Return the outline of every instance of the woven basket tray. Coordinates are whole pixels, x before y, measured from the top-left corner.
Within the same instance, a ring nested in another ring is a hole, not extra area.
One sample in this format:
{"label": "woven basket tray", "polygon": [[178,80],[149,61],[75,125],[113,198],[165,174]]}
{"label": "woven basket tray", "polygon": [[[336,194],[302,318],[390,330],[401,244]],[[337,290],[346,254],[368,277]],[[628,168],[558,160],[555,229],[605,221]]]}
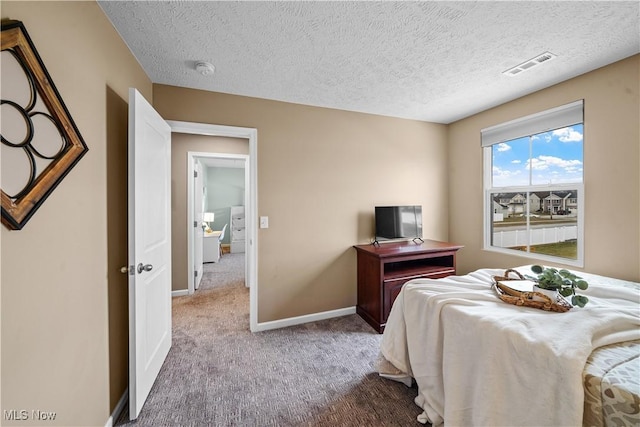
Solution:
{"label": "woven basket tray", "polygon": [[[521,292],[505,286],[501,286],[498,281],[521,280],[526,280],[518,271],[511,269],[507,269],[503,276],[493,276],[495,290],[501,300],[510,304],[535,308],[547,311],[560,312],[565,312],[573,308],[562,296],[558,294],[557,300],[553,301],[547,296],[539,292]],[[512,272],[516,277],[509,277]]]}

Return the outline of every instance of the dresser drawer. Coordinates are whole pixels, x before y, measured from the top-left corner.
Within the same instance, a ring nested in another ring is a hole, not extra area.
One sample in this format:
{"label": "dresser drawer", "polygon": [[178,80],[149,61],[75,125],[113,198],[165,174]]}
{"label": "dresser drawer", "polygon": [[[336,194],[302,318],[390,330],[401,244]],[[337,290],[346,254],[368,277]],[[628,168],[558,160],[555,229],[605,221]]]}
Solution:
{"label": "dresser drawer", "polygon": [[384,302],[383,307],[383,323],[387,321],[393,303],[400,292],[404,284],[409,281],[414,279],[425,278],[435,279],[442,278],[455,274],[454,268],[441,271],[407,277],[383,280],[383,298]]}
{"label": "dresser drawer", "polygon": [[245,252],[245,240],[240,240],[236,241],[232,241],[230,245],[230,249],[231,253],[240,253]]}
{"label": "dresser drawer", "polygon": [[231,240],[234,241],[241,240],[245,240],[245,228],[234,228],[232,229]]}

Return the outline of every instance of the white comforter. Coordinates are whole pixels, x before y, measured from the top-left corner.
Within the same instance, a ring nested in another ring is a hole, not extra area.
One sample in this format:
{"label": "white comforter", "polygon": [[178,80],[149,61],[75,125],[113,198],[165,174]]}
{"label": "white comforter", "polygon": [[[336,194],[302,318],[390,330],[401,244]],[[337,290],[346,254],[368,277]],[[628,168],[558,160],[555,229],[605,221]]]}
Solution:
{"label": "white comforter", "polygon": [[[591,299],[585,308],[575,308],[563,314],[510,305],[499,300],[491,287],[493,275],[503,275],[504,269],[482,269],[464,276],[453,276],[439,280],[419,279],[406,284],[393,305],[382,340],[381,351],[384,357],[399,369],[415,378],[419,391],[416,402],[424,411],[418,420],[453,426],[577,426],[582,425],[583,401],[582,372],[588,355],[599,346],[640,338],[640,285],[633,282],[624,282],[578,273],[590,282],[590,288],[584,292]],[[531,274],[529,267],[519,267],[519,271]]]}

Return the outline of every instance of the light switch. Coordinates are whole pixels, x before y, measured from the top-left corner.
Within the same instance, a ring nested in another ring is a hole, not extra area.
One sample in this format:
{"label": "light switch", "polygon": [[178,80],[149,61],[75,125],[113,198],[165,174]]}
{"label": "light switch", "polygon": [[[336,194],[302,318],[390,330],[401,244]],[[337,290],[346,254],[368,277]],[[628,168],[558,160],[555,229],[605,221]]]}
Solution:
{"label": "light switch", "polygon": [[261,229],[266,229],[269,227],[268,216],[260,216],[260,220],[259,225]]}

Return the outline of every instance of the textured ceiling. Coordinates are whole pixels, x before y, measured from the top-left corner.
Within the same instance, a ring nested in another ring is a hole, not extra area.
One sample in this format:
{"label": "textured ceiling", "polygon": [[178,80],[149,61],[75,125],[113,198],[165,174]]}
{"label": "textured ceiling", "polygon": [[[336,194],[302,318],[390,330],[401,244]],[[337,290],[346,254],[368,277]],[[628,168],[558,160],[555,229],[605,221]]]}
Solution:
{"label": "textured ceiling", "polygon": [[[176,86],[441,123],[449,123],[640,52],[640,2],[626,2],[311,2],[99,1],[101,6],[153,82]],[[501,73],[546,51],[558,57],[512,78]],[[214,76],[203,76],[194,70],[197,60],[212,62],[216,68]]]}

